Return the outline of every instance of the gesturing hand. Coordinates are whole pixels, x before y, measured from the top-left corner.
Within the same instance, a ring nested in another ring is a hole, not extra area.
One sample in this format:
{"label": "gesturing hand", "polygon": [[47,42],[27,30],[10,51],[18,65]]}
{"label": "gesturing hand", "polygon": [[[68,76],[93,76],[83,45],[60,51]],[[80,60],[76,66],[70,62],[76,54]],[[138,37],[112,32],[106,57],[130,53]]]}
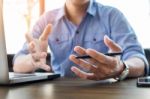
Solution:
{"label": "gesturing hand", "polygon": [[[75,74],[81,78],[93,80],[101,80],[109,78],[111,78],[115,77],[119,75],[123,67],[123,63],[120,60],[120,58],[116,57],[107,56],[102,53],[95,51],[97,50],[91,49],[85,49],[81,47],[77,46],[74,49],[76,53],[78,53],[80,55],[88,55],[92,57],[91,59],[85,60],[81,59],[77,59],[74,57],[76,57],[75,55],[71,55],[69,59],[78,65],[82,68],[85,69],[89,71],[88,73],[83,71],[78,68],[74,66],[71,69]],[[104,42],[106,45],[111,51],[112,52],[121,52],[122,49],[120,48],[121,47],[109,38],[106,35],[104,38]]]}
{"label": "gesturing hand", "polygon": [[26,37],[26,38],[28,45],[28,49],[31,56],[32,65],[33,67],[33,71],[34,71],[39,68],[43,69],[47,71],[50,71],[50,69],[51,71],[50,66],[46,65],[47,48],[48,46],[48,37],[51,31],[52,25],[50,24],[48,24],[45,28],[43,32],[39,38],[40,39],[36,39],[34,38],[29,34],[27,32]]}

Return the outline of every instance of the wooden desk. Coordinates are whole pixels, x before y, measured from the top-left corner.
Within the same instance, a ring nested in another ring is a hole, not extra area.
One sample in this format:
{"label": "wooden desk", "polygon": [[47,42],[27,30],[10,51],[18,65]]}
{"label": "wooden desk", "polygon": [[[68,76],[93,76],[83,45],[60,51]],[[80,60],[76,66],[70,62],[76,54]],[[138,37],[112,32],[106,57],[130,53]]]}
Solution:
{"label": "wooden desk", "polygon": [[47,81],[29,84],[16,86],[0,86],[0,99],[150,99],[150,88],[140,88],[136,87],[136,79],[132,79],[120,82],[110,84],[108,83],[102,83],[98,81],[93,81],[77,79],[58,78],[58,79],[51,81]]}

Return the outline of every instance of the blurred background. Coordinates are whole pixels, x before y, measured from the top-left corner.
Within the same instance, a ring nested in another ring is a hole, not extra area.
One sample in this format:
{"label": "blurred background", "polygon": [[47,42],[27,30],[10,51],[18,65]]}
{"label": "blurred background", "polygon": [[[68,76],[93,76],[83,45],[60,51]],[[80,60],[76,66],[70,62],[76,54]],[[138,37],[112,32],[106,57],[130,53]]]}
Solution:
{"label": "blurred background", "polygon": [[[66,0],[4,0],[4,21],[6,37],[6,41],[7,53],[12,54],[18,52],[19,48],[20,50],[25,40],[25,38],[24,34],[27,32],[31,31],[31,30],[33,26],[40,16],[41,15],[45,12],[49,10],[52,10],[63,6],[65,1]],[[105,5],[109,5],[117,8],[121,10],[124,14],[132,26],[136,33],[140,42],[144,48],[150,48],[150,4],[150,0],[95,0]]]}

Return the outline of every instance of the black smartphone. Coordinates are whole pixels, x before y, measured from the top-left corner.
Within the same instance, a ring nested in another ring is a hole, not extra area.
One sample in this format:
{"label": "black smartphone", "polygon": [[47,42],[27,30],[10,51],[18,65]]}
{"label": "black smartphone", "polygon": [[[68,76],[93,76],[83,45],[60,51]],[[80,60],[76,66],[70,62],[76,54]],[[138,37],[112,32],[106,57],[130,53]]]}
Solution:
{"label": "black smartphone", "polygon": [[148,77],[139,77],[137,80],[137,86],[140,87],[150,87],[150,76],[146,76]]}

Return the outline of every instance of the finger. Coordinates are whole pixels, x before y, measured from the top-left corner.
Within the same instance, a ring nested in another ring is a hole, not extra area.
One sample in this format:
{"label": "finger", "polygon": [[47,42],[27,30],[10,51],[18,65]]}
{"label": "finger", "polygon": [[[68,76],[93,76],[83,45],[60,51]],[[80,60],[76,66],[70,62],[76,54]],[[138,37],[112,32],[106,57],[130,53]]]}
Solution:
{"label": "finger", "polygon": [[[80,55],[86,55],[86,49],[82,48],[84,47],[76,46],[74,49],[75,52]],[[93,58],[89,59],[87,59],[85,60],[92,64],[96,63],[98,62],[94,59]]]}
{"label": "finger", "polygon": [[33,37],[30,35],[32,34],[26,33],[25,36],[28,43],[31,43],[29,42],[33,41]]}
{"label": "finger", "polygon": [[115,68],[117,66],[118,62],[118,58],[109,56],[107,56],[103,54],[92,49],[87,49],[86,51],[88,55],[89,55],[93,58],[99,62],[96,64],[104,64],[102,65],[96,65],[97,67],[102,68],[103,66],[107,66],[107,68]]}
{"label": "finger", "polygon": [[75,46],[74,50],[77,54],[81,55],[85,55],[86,53],[86,49],[83,48],[79,46]]}
{"label": "finger", "polygon": [[33,53],[31,54],[33,59],[35,62],[39,62],[40,61],[40,57],[41,57],[39,53]]}
{"label": "finger", "polygon": [[93,73],[87,73],[83,71],[82,71],[78,68],[74,66],[70,68],[72,69],[71,70],[78,76],[83,79],[95,80],[95,77]]}
{"label": "finger", "polygon": [[104,37],[104,42],[109,49],[113,52],[121,52],[122,50],[122,48],[116,43],[112,40],[106,35]]}
{"label": "finger", "polygon": [[39,68],[45,70],[46,71],[50,71],[51,70],[50,66],[39,61],[37,62],[33,62],[34,65],[37,70]]}
{"label": "finger", "polygon": [[[76,60],[75,55],[71,55],[70,57],[70,61],[71,60],[76,64],[85,69],[89,70],[91,72],[96,74],[100,72],[102,74],[108,74],[108,69],[109,71],[112,67],[102,64],[96,61],[96,63],[88,63],[88,62],[81,59],[77,59]],[[93,61],[92,60],[92,62],[93,62]]]}
{"label": "finger", "polygon": [[29,52],[31,53],[35,53],[36,51],[35,50],[35,46],[34,42],[30,42],[28,46]]}
{"label": "finger", "polygon": [[45,28],[39,39],[41,41],[47,40],[52,28],[52,25],[50,24],[48,24]]}
{"label": "finger", "polygon": [[47,55],[47,53],[45,52],[41,52],[41,54],[40,58],[46,59]]}
{"label": "finger", "polygon": [[75,63],[76,64],[83,68],[88,70],[92,72],[96,72],[97,68],[85,61],[81,59],[76,59],[75,55],[70,55],[69,59]]}
{"label": "finger", "polygon": [[33,58],[36,65],[36,67],[43,69],[47,71],[50,71],[51,70],[50,66],[46,64],[46,56],[47,56],[45,52],[41,52],[43,53],[39,53],[33,54]]}
{"label": "finger", "polygon": [[102,64],[109,64],[110,61],[112,61],[112,58],[103,54],[104,53],[97,52],[96,50],[92,49],[88,49],[87,48],[86,53],[92,57],[92,58],[96,60]]}
{"label": "finger", "polygon": [[42,52],[40,56],[41,65],[40,68],[46,70],[46,71],[50,71],[51,70],[50,65],[49,67],[46,63],[46,58],[47,54],[44,52]]}
{"label": "finger", "polygon": [[32,53],[32,57],[34,60],[35,61],[40,61],[42,58],[42,60],[46,60],[47,53],[45,52],[35,52],[37,53]]}
{"label": "finger", "polygon": [[47,55],[43,52],[42,51],[40,58],[41,63],[46,64],[46,57]]}
{"label": "finger", "polygon": [[51,69],[49,65],[45,64],[42,64],[38,67],[46,71],[50,71]]}

